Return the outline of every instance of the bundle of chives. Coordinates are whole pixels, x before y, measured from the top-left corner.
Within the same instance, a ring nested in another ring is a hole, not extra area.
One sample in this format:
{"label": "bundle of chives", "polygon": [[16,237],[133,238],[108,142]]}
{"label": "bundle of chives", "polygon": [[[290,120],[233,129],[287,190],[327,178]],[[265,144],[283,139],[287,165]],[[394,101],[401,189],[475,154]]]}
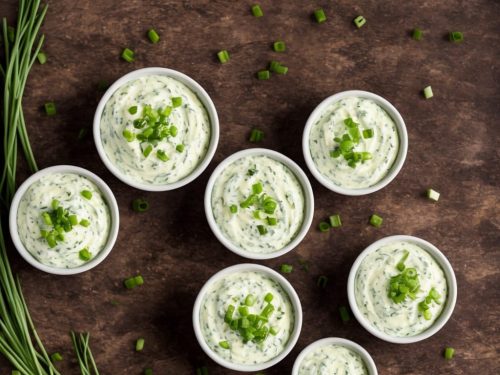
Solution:
{"label": "bundle of chives", "polygon": [[100,375],[98,370],[93,356],[90,347],[89,343],[90,333],[82,333],[76,334],[75,332],[71,332],[71,337],[74,349],[76,354],[80,369],[82,375]]}

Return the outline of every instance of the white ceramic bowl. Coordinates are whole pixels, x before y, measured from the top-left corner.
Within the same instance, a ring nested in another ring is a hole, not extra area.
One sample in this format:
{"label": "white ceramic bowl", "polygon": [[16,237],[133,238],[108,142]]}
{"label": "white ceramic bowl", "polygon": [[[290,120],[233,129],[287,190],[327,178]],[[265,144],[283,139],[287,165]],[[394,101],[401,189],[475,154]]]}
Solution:
{"label": "white ceramic bowl", "polygon": [[376,375],[378,374],[376,366],[371,356],[364,348],[357,344],[352,341],[346,339],[334,337],[327,338],[321,339],[310,344],[305,348],[304,348],[296,359],[292,371],[292,375],[298,375],[299,373],[300,366],[305,357],[313,351],[323,346],[330,345],[337,345],[342,346],[358,354],[361,358],[365,364],[369,375]]}
{"label": "white ceramic bowl", "polygon": [[[152,67],[135,70],[121,77],[110,86],[101,99],[98,105],[94,116],[93,125],[93,134],[96,147],[99,155],[106,167],[120,180],[130,186],[147,191],[165,191],[179,188],[191,182],[199,176],[206,168],[212,159],[217,147],[219,138],[219,122],[217,113],[214,104],[207,92],[198,83],[188,76],[175,70],[159,67]],[[211,137],[207,151],[201,163],[188,175],[180,180],[169,184],[157,185],[142,183],[134,180],[119,170],[108,158],[102,145],[100,127],[102,113],[106,104],[116,90],[128,82],[142,77],[152,75],[161,75],[171,77],[184,84],[197,95],[199,99],[207,111],[210,120],[211,132]]]}
{"label": "white ceramic bowl", "polygon": [[[457,283],[453,269],[448,260],[440,250],[430,243],[417,237],[405,235],[395,235],[383,238],[373,243],[364,250],[356,259],[350,271],[348,281],[347,290],[349,302],[351,310],[358,321],[365,329],[375,336],[385,341],[400,344],[405,344],[417,342],[428,338],[438,332],[444,326],[451,316],[455,306],[457,297]],[[367,255],[386,245],[399,241],[403,241],[415,244],[423,249],[430,254],[439,265],[443,271],[447,281],[448,295],[443,310],[433,325],[424,331],[414,336],[402,337],[397,337],[389,335],[375,328],[358,309],[355,297],[355,277],[362,262]]]}
{"label": "white ceramic bowl", "polygon": [[[238,264],[226,268],[216,273],[204,284],[197,297],[194,305],[192,318],[195,335],[201,347],[206,354],[217,363],[226,368],[237,371],[250,372],[257,372],[268,368],[278,363],[288,355],[295,345],[300,335],[302,324],[302,309],[299,297],[290,283],[281,275],[277,272],[265,266],[254,264]],[[262,273],[277,282],[289,296],[294,312],[294,327],[286,346],[280,354],[269,361],[259,364],[246,365],[233,363],[219,356],[211,350],[206,342],[200,327],[200,320],[199,316],[203,301],[207,291],[213,283],[231,274],[238,272],[244,272],[249,271]]]}
{"label": "white ceramic bowl", "polygon": [[[37,172],[24,181],[17,190],[12,201],[9,214],[9,228],[12,240],[14,245],[22,257],[33,266],[38,269],[51,274],[66,275],[77,274],[92,269],[102,262],[108,255],[111,251],[116,241],[119,228],[119,212],[117,202],[111,190],[105,182],[99,177],[93,173],[85,169],[79,167],[68,165],[60,165],[46,168]],[[96,185],[102,193],[104,199],[108,205],[111,219],[111,224],[106,246],[92,259],[81,266],[67,269],[54,267],[43,264],[33,257],[23,244],[19,236],[17,226],[17,214],[20,202],[22,198],[30,186],[41,178],[54,173],[73,173],[85,177]]]}
{"label": "white ceramic bowl", "polygon": [[[269,259],[278,257],[290,251],[300,243],[307,233],[311,225],[314,213],[314,197],[311,185],[307,177],[300,167],[293,161],[284,155],[272,150],[261,148],[254,148],[240,151],[235,153],[228,157],[219,164],[213,172],[207,184],[204,200],[205,212],[209,226],[217,238],[226,248],[243,257],[251,259]],[[211,196],[215,181],[222,171],[230,164],[239,159],[249,156],[266,156],[282,163],[292,171],[298,180],[302,187],[305,201],[305,207],[304,218],[301,229],[297,235],[288,245],[281,249],[270,253],[256,253],[243,249],[232,242],[224,235],[215,220],[212,209]]]}
{"label": "white ceramic bowl", "polygon": [[[302,141],[303,152],[306,163],[313,176],[324,186],[328,189],[343,195],[357,196],[369,194],[378,191],[390,183],[397,175],[401,169],[405,161],[408,147],[408,136],[405,124],[403,118],[394,106],[381,96],[369,92],[357,90],[339,92],[325,99],[313,110],[306,123],[303,134]],[[393,165],[388,173],[379,181],[375,184],[366,188],[352,189],[339,186],[319,172],[311,156],[309,145],[309,138],[312,127],[320,116],[328,106],[338,101],[350,97],[357,97],[372,100],[387,112],[395,122],[399,137],[399,150]]]}

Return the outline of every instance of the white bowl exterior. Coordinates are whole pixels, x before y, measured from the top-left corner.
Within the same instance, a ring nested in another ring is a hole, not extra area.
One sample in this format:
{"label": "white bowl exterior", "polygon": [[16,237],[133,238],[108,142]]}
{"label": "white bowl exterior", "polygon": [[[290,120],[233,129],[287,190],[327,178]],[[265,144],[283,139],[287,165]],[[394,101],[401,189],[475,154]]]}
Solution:
{"label": "white bowl exterior", "polygon": [[[299,297],[289,281],[277,272],[265,266],[248,263],[244,263],[228,267],[218,272],[208,279],[200,291],[195,301],[192,318],[193,320],[193,328],[198,342],[205,353],[213,360],[220,365],[231,370],[246,372],[254,372],[266,369],[278,363],[288,355],[295,345],[300,335],[302,324],[302,309]],[[244,272],[246,271],[253,271],[263,273],[277,282],[288,295],[292,304],[294,311],[294,326],[293,331],[284,350],[280,354],[269,361],[261,364],[247,365],[233,363],[222,358],[212,351],[206,342],[200,327],[200,320],[199,316],[204,297],[207,291],[214,282],[236,272]]]}
{"label": "white bowl exterior", "polygon": [[[385,341],[398,344],[405,344],[417,342],[428,338],[438,332],[444,326],[451,316],[455,306],[457,298],[457,281],[452,267],[448,260],[439,249],[429,242],[417,237],[405,235],[395,235],[382,238],[369,246],[358,256],[350,270],[348,281],[347,290],[348,298],[351,310],[358,321],[365,329],[375,336]],[[445,275],[447,282],[448,293],[444,308],[434,324],[424,331],[414,336],[402,337],[391,336],[381,331],[372,326],[359,310],[357,304],[355,296],[355,280],[359,267],[366,256],[385,245],[401,241],[410,242],[419,246],[430,254],[440,266]]]}
{"label": "white bowl exterior", "polygon": [[[356,196],[369,194],[377,191],[388,185],[397,175],[401,169],[405,161],[408,148],[408,136],[404,120],[396,108],[388,101],[382,97],[371,92],[356,90],[350,90],[338,93],[326,98],[313,110],[306,123],[303,134],[302,141],[302,145],[305,162],[313,175],[322,185],[328,189],[343,195]],[[367,188],[353,189],[341,187],[337,185],[319,172],[311,156],[309,145],[309,138],[311,129],[317,119],[323,112],[327,106],[338,101],[350,97],[358,97],[372,100],[384,109],[394,121],[396,125],[400,142],[397,157],[389,172],[377,183]]]}
{"label": "white bowl exterior", "polygon": [[379,375],[374,361],[368,352],[362,347],[358,344],[352,341],[343,338],[333,337],[329,337],[318,340],[310,344],[302,350],[296,359],[292,371],[292,375],[298,375],[301,363],[308,354],[318,348],[323,346],[330,345],[339,345],[351,350],[356,353],[359,354],[366,366],[369,375]]}
{"label": "white bowl exterior", "polygon": [[[217,148],[219,137],[219,121],[216,109],[212,100],[206,91],[198,83],[188,76],[175,70],[159,67],[152,67],[135,70],[121,77],[110,86],[101,99],[98,105],[94,116],[93,125],[93,131],[94,141],[99,155],[104,164],[113,175],[128,185],[141,190],[148,191],[165,191],[177,189],[191,182],[195,179],[206,169],[213,157]],[[102,113],[106,104],[115,92],[126,83],[144,76],[149,76],[151,75],[161,75],[173,78],[183,83],[196,94],[206,109],[210,119],[211,136],[208,148],[203,160],[189,175],[178,181],[169,184],[157,185],[147,184],[136,181],[120,171],[108,158],[102,145],[100,127]]]}
{"label": "white bowl exterior", "polygon": [[[117,202],[111,190],[105,182],[99,177],[93,173],[85,169],[76,166],[66,165],[59,165],[40,170],[25,180],[17,190],[12,201],[9,214],[9,230],[14,245],[22,257],[33,266],[38,269],[48,273],[60,275],[69,275],[81,273],[91,269],[95,267],[103,261],[110,253],[116,241],[119,228],[119,211]],[[20,202],[22,198],[30,186],[42,177],[54,173],[73,173],[87,178],[97,186],[103,195],[109,209],[111,218],[111,226],[106,245],[96,256],[86,263],[78,267],[66,269],[54,267],[43,264],[33,257],[23,244],[19,236],[17,228],[17,214]]]}
{"label": "white bowl exterior", "polygon": [[[240,151],[233,154],[222,161],[216,168],[209,179],[205,192],[204,203],[207,220],[212,231],[219,241],[227,248],[233,252],[245,258],[258,260],[275,258],[285,254],[295,248],[303,239],[307,233],[311,225],[314,213],[314,197],[311,185],[307,177],[300,167],[293,161],[284,155],[272,150],[261,148],[253,148]],[[295,238],[286,246],[280,250],[269,253],[254,253],[241,248],[236,245],[227,238],[222,232],[215,220],[212,209],[211,198],[213,188],[215,181],[220,174],[228,165],[241,158],[260,155],[269,157],[287,166],[294,174],[300,183],[303,190],[306,208],[305,207],[304,218],[301,229]]]}

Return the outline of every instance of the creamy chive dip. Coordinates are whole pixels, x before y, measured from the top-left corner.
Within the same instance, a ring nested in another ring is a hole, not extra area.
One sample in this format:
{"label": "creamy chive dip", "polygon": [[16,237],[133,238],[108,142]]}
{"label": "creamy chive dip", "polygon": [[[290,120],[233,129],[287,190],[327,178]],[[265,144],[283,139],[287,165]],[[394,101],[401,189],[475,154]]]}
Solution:
{"label": "creamy chive dip", "polygon": [[300,365],[298,375],[369,375],[365,364],[360,355],[354,351],[341,345],[335,344],[328,344],[317,347],[305,356]]}
{"label": "creamy chive dip", "polygon": [[[41,263],[50,266],[60,268],[74,268],[86,263],[79,255],[80,250],[87,248],[94,258],[105,246],[107,242],[111,224],[110,211],[98,187],[86,177],[73,173],[52,173],[42,177],[31,185],[20,200],[17,215],[17,228],[21,241],[30,254]],[[58,200],[61,206],[77,216],[79,220],[85,219],[89,221],[90,225],[86,227],[79,225],[75,225],[70,232],[64,233],[64,241],[59,241],[55,247],[50,248],[46,240],[41,235],[41,229],[46,226],[42,218],[42,213],[50,210],[52,200]],[[81,193],[84,189],[92,193],[92,199],[84,198]]]}
{"label": "creamy chive dip", "polygon": [[[211,202],[214,219],[224,235],[234,244],[250,252],[259,253],[269,253],[280,250],[289,244],[296,236],[300,230],[304,219],[305,201],[303,190],[297,178],[289,168],[280,162],[269,157],[260,155],[261,156],[247,156],[239,159],[228,165],[216,179],[211,196]],[[260,182],[263,187],[263,193],[274,199],[278,203],[273,215],[260,214],[261,220],[254,217],[255,207],[241,208],[240,204],[252,193],[252,185]],[[276,219],[276,225],[266,225],[266,219],[269,215]],[[258,225],[264,225],[267,233],[261,235],[258,229]],[[233,214],[230,210],[231,205],[237,205],[237,212]]]}
{"label": "creamy chive dip", "polygon": [[[221,357],[233,363],[240,364],[259,364],[267,362],[280,354],[285,348],[293,330],[294,324],[294,312],[289,296],[278,283],[263,273],[250,271],[232,273],[215,282],[210,286],[202,303],[199,316],[201,331],[206,342],[211,349]],[[237,305],[244,302],[249,293],[256,297],[256,301],[251,308],[251,313],[260,312],[268,304],[264,300],[266,293],[273,293],[272,303],[275,308],[274,313],[269,318],[268,324],[278,331],[276,335],[270,335],[261,343],[255,343],[251,341],[244,343],[240,334],[229,327],[224,318],[229,305]],[[222,341],[227,341],[230,349],[224,349],[218,344]]]}
{"label": "creamy chive dip", "polygon": [[[394,121],[385,110],[372,100],[355,97],[349,97],[328,105],[311,128],[309,136],[309,148],[312,159],[318,171],[337,186],[353,189],[367,188],[376,184],[386,176],[396,159],[399,147],[399,138],[397,129]],[[360,137],[359,143],[355,146],[354,151],[371,153],[371,159],[357,164],[355,168],[350,167],[343,157],[332,158],[331,153],[338,145],[334,138],[341,138],[347,131],[344,121],[349,118],[359,125],[359,130],[373,129],[373,138]]]}
{"label": "creamy chive dip", "polygon": [[[414,336],[428,329],[439,316],[446,302],[447,290],[447,281],[443,271],[439,265],[429,253],[415,244],[408,242],[395,242],[384,246],[367,255],[361,263],[355,278],[355,297],[358,308],[374,328],[391,336],[397,337]],[[417,294],[415,300],[408,298],[400,303],[395,303],[388,295],[390,277],[398,275],[397,265],[407,251],[409,255],[405,262],[406,267],[416,269],[420,283],[420,290]],[[441,304],[434,303],[430,304],[431,320],[426,320],[419,311],[418,305],[428,294],[432,287],[441,295]]]}
{"label": "creamy chive dip", "polygon": [[[170,184],[180,180],[189,175],[203,160],[207,152],[211,134],[210,121],[207,111],[195,93],[184,84],[173,78],[160,75],[148,75],[128,82],[121,87],[110,97],[103,110],[100,125],[101,142],[107,157],[113,165],[129,178],[139,183],[154,185]],[[174,108],[169,116],[169,120],[178,130],[176,135],[167,139],[156,142],[153,152],[145,158],[143,151],[144,143],[137,140],[128,142],[122,133],[126,130],[132,133],[137,132],[132,122],[141,117],[142,109],[149,104],[154,110],[161,109],[171,104],[172,98],[182,98],[182,106]],[[155,154],[159,149],[169,157],[166,161],[158,159]],[[133,114],[129,113],[129,108],[137,106],[137,111]],[[180,145],[184,145],[181,153],[175,148]]]}

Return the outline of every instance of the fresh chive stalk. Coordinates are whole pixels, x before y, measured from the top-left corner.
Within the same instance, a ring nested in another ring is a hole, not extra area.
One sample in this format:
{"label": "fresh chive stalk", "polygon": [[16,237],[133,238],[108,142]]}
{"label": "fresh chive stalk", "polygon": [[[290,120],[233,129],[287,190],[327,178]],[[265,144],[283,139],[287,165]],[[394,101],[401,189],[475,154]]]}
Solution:
{"label": "fresh chive stalk", "polygon": [[80,369],[82,375],[99,375],[96,363],[92,354],[89,343],[90,335],[89,333],[80,333],[70,332],[74,350],[75,351]]}

